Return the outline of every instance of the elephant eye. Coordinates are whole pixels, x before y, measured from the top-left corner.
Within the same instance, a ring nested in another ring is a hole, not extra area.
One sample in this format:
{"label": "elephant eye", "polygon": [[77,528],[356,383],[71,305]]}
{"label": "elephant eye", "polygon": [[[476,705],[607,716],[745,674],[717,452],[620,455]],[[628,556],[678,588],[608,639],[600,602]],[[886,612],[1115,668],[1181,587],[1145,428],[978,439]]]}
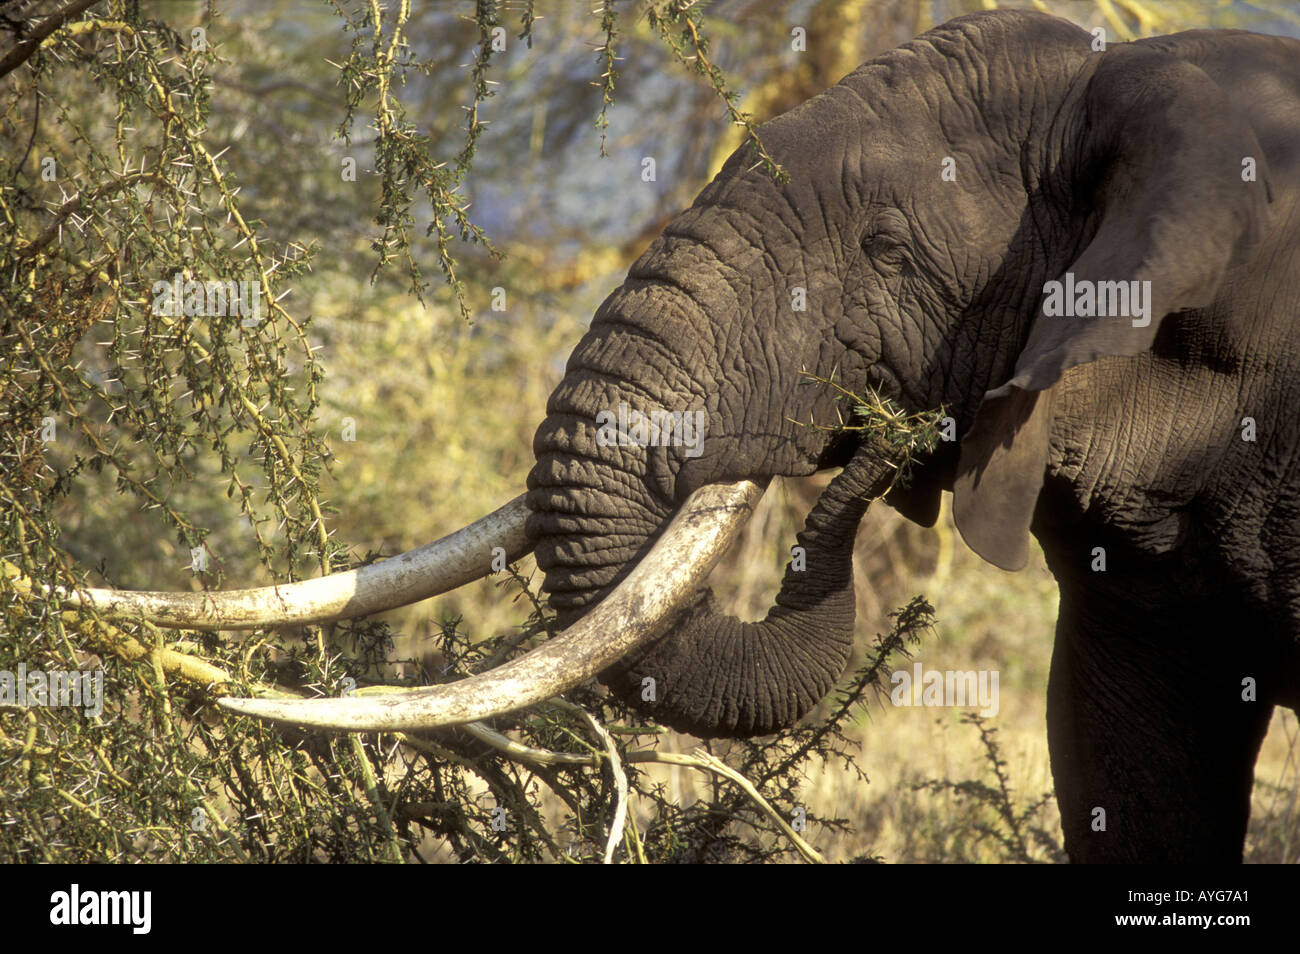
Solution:
{"label": "elephant eye", "polygon": [[862,248],[868,264],[881,265],[901,265],[905,260],[905,245],[895,237],[885,233],[878,232],[863,237]]}

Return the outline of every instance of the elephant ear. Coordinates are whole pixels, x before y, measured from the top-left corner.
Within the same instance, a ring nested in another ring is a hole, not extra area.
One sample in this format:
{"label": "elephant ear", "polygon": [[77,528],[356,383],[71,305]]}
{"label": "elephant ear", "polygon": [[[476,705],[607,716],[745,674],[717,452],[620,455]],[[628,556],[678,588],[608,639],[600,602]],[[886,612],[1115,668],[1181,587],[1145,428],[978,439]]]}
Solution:
{"label": "elephant ear", "polygon": [[[1132,356],[1149,349],[1166,314],[1211,305],[1228,269],[1241,262],[1267,231],[1270,196],[1262,151],[1256,136],[1219,87],[1200,68],[1140,44],[1106,52],[1083,97],[1081,169],[1094,171],[1086,179],[1097,184],[1091,200],[1102,216],[1092,241],[1059,279],[1064,290],[1084,282],[1150,282],[1129,288],[1149,289],[1144,317],[1048,317],[1040,306],[1010,380],[985,394],[970,431],[963,438],[954,484],[954,518],[967,544],[988,561],[1007,570],[1021,569],[1028,560],[1028,532],[1047,465],[1053,386],[1067,369],[1106,356]],[[1256,159],[1259,182],[1243,182],[1243,159]]]}

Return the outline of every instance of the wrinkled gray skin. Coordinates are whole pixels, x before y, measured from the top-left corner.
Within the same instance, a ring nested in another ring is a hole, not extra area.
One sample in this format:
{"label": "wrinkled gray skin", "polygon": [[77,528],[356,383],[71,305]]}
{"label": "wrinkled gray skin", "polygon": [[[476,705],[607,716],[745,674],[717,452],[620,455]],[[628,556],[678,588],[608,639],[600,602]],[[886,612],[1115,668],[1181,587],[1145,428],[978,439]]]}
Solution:
{"label": "wrinkled gray skin", "polygon": [[[1300,705],[1300,337],[1294,330],[1300,286],[1300,42],[1235,32],[1195,32],[1092,51],[1090,34],[1058,18],[999,11],[954,20],[864,65],[834,87],[762,127],[761,138],[792,178],[780,186],[739,153],[633,266],[574,351],[536,436],[529,529],[553,607],[572,621],[623,578],[691,490],[710,482],[808,473],[848,463],[809,517],[807,571],[791,572],[768,620],[748,625],[718,614],[706,595],[667,636],[601,678],[654,720],[704,736],[754,735],[789,727],[840,677],[853,638],[851,548],[858,517],[883,486],[879,458],[798,422],[834,422],[831,394],[799,373],[834,378],[856,393],[874,385],[913,410],[949,406],[962,440],[943,446],[890,502],[927,526],[947,488],[965,540],[994,564],[1020,567],[1032,528],[1060,585],[1061,601],[1048,698],[1049,740],[1067,850],[1074,861],[1239,860],[1249,811],[1253,766],[1274,705]],[[1078,279],[1152,281],[1155,317],[1145,329],[1124,318],[1045,318],[1044,283],[1072,271]],[[707,410],[708,431],[698,458],[678,448],[598,447],[595,414],[623,402],[644,410]],[[641,702],[642,677],[657,679],[656,702]],[[807,311],[791,308],[794,288],[807,289]],[[954,158],[955,183],[940,178],[943,158]],[[1242,418],[1254,418],[1257,440],[1243,441]],[[1256,181],[1243,181],[1243,158],[1255,160]],[[1095,547],[1105,550],[1105,572],[1092,570]]]}

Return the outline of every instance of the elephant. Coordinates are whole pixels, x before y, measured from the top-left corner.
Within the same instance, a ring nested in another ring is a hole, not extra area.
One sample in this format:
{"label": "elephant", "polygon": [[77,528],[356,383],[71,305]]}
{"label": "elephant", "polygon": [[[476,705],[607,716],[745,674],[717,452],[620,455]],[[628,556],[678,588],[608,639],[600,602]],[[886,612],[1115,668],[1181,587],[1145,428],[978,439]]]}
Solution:
{"label": "elephant", "polygon": [[[1275,705],[1300,709],[1300,421],[1300,337],[1300,41],[1236,31],[1199,31],[1107,45],[1068,21],[1029,11],[990,11],[954,19],[873,60],[759,130],[763,144],[789,176],[779,182],[742,146],[631,267],[574,349],[534,438],[535,462],[521,497],[438,545],[358,571],[303,598],[297,620],[352,615],[440,591],[485,574],[488,545],[535,554],[548,600],[567,631],[513,663],[458,683],[398,697],[325,701],[221,700],[228,709],[295,723],[355,729],[434,727],[516,710],[594,676],[655,721],[706,738],[777,733],[799,721],[837,682],[854,641],[852,550],[858,521],[876,496],[925,527],[934,524],[945,490],[966,545],[1000,569],[1023,568],[1033,533],[1061,590],[1048,690],[1048,741],[1067,854],[1073,862],[1240,861],[1249,814],[1254,764]],[[790,567],[767,618],[747,623],[723,613],[701,581],[772,477],[801,476],[839,467],[799,534],[807,568]],[[813,378],[861,395],[871,388],[913,411],[946,408],[956,435],[919,459],[904,483],[878,444],[805,424],[835,420],[835,395]],[[95,590],[85,599],[179,625],[249,625],[286,614],[287,587],[237,604]]]}

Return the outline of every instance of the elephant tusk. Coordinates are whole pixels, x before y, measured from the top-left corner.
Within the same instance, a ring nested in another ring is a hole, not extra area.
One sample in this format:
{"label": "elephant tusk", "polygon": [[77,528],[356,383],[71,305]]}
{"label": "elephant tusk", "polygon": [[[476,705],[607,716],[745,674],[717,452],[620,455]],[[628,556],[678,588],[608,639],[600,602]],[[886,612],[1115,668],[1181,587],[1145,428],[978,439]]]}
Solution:
{"label": "elephant tusk", "polygon": [[362,616],[430,598],[486,576],[491,570],[494,547],[503,548],[507,562],[515,560],[532,551],[524,530],[528,511],[522,494],[491,513],[452,534],[376,564],[313,579],[258,588],[226,591],[192,592],[133,591],[89,588],[76,591],[59,588],[57,596],[71,605],[94,608],[109,619],[145,619],[159,626],[205,630],[238,629],[311,623]]}
{"label": "elephant tusk", "polygon": [[506,714],[546,700],[586,681],[637,647],[659,635],[677,610],[698,588],[748,520],[764,491],[763,487],[747,480],[734,483],[706,485],[691,494],[650,552],[610,595],[564,632],[516,660],[458,682],[400,694],[343,699],[287,700],[221,698],[217,702],[228,710],[281,723],[344,731],[410,731],[467,723]]}

